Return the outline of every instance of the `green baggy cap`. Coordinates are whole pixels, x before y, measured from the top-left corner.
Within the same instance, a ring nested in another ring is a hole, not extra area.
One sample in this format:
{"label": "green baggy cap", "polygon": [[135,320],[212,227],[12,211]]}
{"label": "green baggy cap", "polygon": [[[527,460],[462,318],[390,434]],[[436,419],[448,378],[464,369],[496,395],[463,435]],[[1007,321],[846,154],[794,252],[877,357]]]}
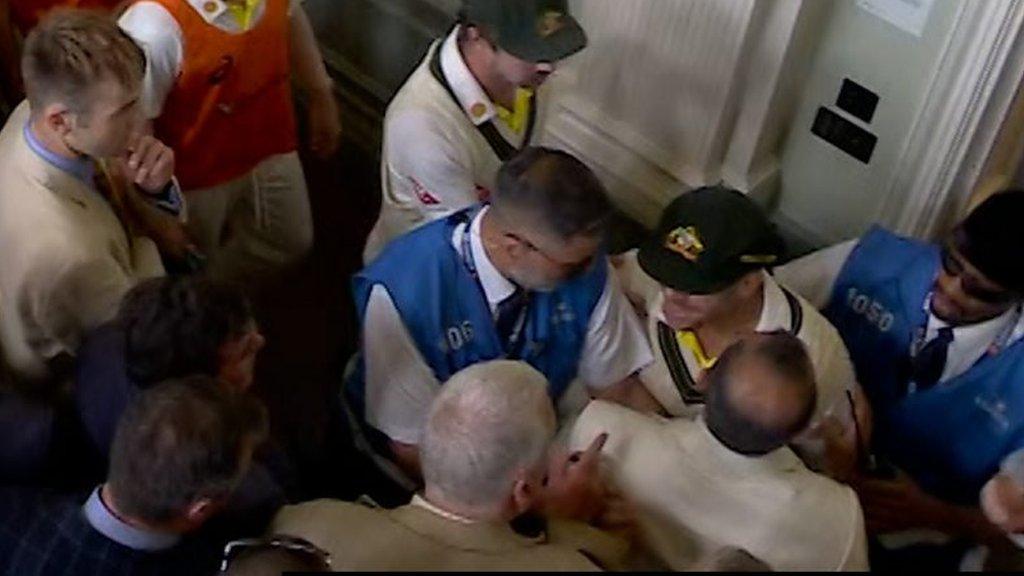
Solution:
{"label": "green baggy cap", "polygon": [[566,0],[464,0],[462,13],[468,23],[483,26],[490,32],[492,41],[503,50],[520,59],[530,62],[555,62],[577,53],[587,45],[587,37],[581,26],[570,14]]}

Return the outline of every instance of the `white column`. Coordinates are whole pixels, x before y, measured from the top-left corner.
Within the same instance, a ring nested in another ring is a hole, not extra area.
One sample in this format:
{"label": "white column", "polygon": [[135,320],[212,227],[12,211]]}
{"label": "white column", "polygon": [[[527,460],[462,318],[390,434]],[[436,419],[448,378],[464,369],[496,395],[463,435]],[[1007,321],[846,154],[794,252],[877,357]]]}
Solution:
{"label": "white column", "polygon": [[772,103],[781,85],[779,79],[791,55],[790,40],[803,0],[576,0],[571,7],[590,37],[589,48],[564,65],[553,87],[555,101],[545,124],[545,140],[578,154],[602,175],[619,204],[631,215],[651,224],[665,203],[681,191],[728,178],[728,183],[749,192],[749,185],[765,176],[751,174],[777,164],[765,152],[766,131],[783,129],[773,121]]}

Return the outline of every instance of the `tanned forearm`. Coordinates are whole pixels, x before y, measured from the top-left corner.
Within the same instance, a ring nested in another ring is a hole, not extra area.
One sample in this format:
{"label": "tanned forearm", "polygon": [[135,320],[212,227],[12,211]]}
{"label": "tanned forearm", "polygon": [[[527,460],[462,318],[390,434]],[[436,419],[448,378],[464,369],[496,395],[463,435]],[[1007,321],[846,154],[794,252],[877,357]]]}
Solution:
{"label": "tanned forearm", "polygon": [[592,397],[626,406],[643,413],[664,414],[665,409],[647,390],[637,375],[631,375],[617,384],[598,390],[591,390]]}
{"label": "tanned forearm", "polygon": [[293,75],[300,89],[310,97],[331,97],[333,84],[324,64],[312,27],[305,12],[301,7],[297,7],[290,19],[290,47]]}
{"label": "tanned forearm", "polygon": [[951,535],[965,537],[979,543],[987,544],[1000,542],[1005,539],[1005,533],[986,519],[983,513],[979,508],[954,505],[940,501],[930,512],[928,520],[930,527]]}

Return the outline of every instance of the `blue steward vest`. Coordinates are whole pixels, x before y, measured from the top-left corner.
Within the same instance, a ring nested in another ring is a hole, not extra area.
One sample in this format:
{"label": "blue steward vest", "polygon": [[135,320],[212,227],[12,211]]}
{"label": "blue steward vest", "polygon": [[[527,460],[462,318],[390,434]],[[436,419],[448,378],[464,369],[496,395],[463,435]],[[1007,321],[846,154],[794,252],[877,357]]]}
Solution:
{"label": "blue steward vest", "polygon": [[[442,383],[461,369],[482,361],[507,358],[495,326],[495,321],[480,285],[452,244],[453,231],[461,224],[469,225],[480,207],[473,207],[416,229],[390,243],[377,259],[353,278],[353,293],[360,321],[364,321],[370,294],[374,286],[381,285],[386,288],[404,325],[438,381]],[[552,292],[531,292],[521,336],[523,344],[517,359],[529,363],[548,378],[550,396],[556,401],[576,376],[591,316],[604,290],[607,277],[607,259],[601,254],[584,273],[564,283]],[[361,410],[365,395],[365,370],[361,354],[357,367],[347,384],[348,396]]]}
{"label": "blue steward vest", "polygon": [[836,326],[850,352],[858,378],[870,400],[874,413],[874,449],[908,474],[928,492],[957,503],[976,504],[981,486],[998,470],[1001,459],[1024,444],[1024,339],[1015,341],[995,354],[988,353],[966,372],[928,389],[907,395],[910,353],[915,339],[929,318],[924,306],[940,270],[940,247],[898,236],[875,226],[861,239],[841,271],[824,315]]}

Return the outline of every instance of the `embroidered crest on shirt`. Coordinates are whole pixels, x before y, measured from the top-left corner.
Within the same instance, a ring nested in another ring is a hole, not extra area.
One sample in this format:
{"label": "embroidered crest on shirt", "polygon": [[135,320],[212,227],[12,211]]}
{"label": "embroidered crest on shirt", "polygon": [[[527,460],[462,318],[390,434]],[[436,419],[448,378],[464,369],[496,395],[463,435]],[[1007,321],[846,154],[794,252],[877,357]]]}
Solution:
{"label": "embroidered crest on shirt", "polygon": [[695,227],[677,227],[668,234],[663,245],[668,249],[681,255],[687,260],[691,262],[696,262],[704,251],[705,247],[702,242]]}
{"label": "embroidered crest on shirt", "polygon": [[413,191],[422,204],[427,205],[438,205],[441,203],[439,199],[434,196],[414,178],[410,178],[413,185]]}

